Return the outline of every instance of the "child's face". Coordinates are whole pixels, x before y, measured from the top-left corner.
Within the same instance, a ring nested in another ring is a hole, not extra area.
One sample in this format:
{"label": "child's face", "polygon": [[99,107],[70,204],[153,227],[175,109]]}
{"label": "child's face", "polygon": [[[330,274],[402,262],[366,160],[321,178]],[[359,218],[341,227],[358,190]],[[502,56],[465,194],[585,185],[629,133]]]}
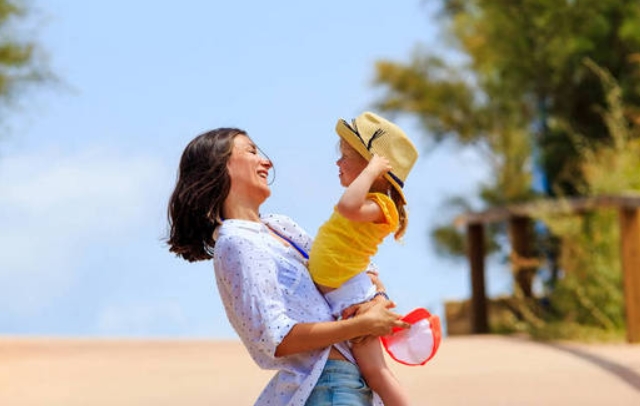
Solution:
{"label": "child's face", "polygon": [[344,140],[340,140],[340,158],[335,162],[339,168],[339,176],[342,187],[348,187],[367,165],[368,161],[363,157]]}

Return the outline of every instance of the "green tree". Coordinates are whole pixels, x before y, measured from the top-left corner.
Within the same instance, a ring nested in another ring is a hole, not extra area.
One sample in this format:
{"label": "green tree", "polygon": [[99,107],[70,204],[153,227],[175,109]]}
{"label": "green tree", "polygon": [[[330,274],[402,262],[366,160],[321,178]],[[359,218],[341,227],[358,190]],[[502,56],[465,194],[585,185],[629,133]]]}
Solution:
{"label": "green tree", "polygon": [[[543,163],[552,184],[562,187],[562,193],[575,193],[581,179],[578,168],[578,155],[563,126],[555,125],[560,122],[568,125],[591,141],[609,137],[598,109],[605,105],[605,96],[596,76],[582,62],[587,58],[609,71],[622,87],[623,101],[631,105],[640,105],[640,82],[631,59],[640,49],[640,2],[628,0],[442,0],[442,23],[450,43],[465,57],[466,64],[455,64],[418,48],[409,64],[387,61],[377,61],[375,83],[387,91],[375,105],[383,111],[412,114],[419,118],[429,136],[438,141],[450,137],[462,143],[482,144],[494,169],[496,183],[487,187],[487,203],[513,202],[532,198],[528,176],[532,143],[540,144]],[[543,119],[544,131],[538,134],[531,127],[537,118]]]}
{"label": "green tree", "polygon": [[[595,151],[616,142],[603,111],[610,107],[601,77],[584,60],[590,60],[609,74],[619,87],[619,101],[625,107],[623,124],[640,105],[640,80],[634,60],[640,52],[640,1],[626,0],[440,0],[440,22],[448,43],[457,53],[457,58],[447,58],[418,47],[408,63],[383,60],[376,62],[375,85],[384,90],[374,107],[392,114],[407,114],[418,119],[424,129],[425,136],[435,142],[451,139],[461,144],[475,146],[483,153],[493,171],[490,181],[481,187],[480,197],[484,207],[531,200],[539,195],[532,187],[532,168],[539,163],[552,185],[546,193],[557,196],[584,194],[593,184],[584,164],[589,155],[584,151]],[[432,232],[440,249],[460,254],[461,236],[448,226],[441,226]],[[575,134],[580,134],[581,143],[576,143]]]}
{"label": "green tree", "polygon": [[0,104],[4,107],[10,106],[17,102],[29,86],[55,80],[55,78],[47,66],[45,55],[36,42],[21,30],[21,23],[25,22],[30,11],[23,1],[0,0]]}
{"label": "green tree", "polygon": [[[620,331],[624,326],[622,275],[619,249],[620,245],[619,222],[617,214],[614,210],[603,210],[586,214],[555,217],[546,215],[541,217],[556,235],[560,236],[563,248],[560,261],[564,269],[570,270],[555,290],[551,292],[550,299],[559,313],[548,319],[554,324],[559,321],[564,325],[579,326],[611,332]],[[581,158],[580,169],[584,181],[581,193],[587,196],[595,196],[605,194],[640,194],[640,122],[635,109],[627,107],[622,101],[622,89],[610,73],[588,60],[586,64],[599,78],[606,96],[606,109],[601,112],[610,139],[592,144],[581,134],[571,134]],[[533,330],[534,334],[546,334],[546,332]]]}

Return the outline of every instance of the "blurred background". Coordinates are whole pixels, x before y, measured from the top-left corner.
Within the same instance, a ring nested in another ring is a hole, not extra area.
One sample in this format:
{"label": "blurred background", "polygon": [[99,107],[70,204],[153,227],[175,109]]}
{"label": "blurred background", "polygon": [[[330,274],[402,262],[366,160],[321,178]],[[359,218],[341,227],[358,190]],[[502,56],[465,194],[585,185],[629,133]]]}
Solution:
{"label": "blurred background", "polygon": [[[471,291],[466,230],[453,222],[462,214],[540,200],[611,195],[633,196],[640,191],[640,75],[640,3],[620,0],[414,1],[391,3],[380,0],[312,3],[212,2],[188,0],[177,3],[142,1],[79,2],[1,1],[0,6],[0,112],[0,334],[12,336],[235,338],[217,295],[211,262],[190,264],[171,256],[166,247],[166,207],[183,147],[197,134],[218,126],[244,128],[275,163],[275,179],[264,211],[288,214],[314,235],[341,192],[335,164],[338,154],[334,123],[370,109],[399,123],[422,152],[405,186],[409,211],[409,227],[403,243],[387,240],[374,260],[401,313],[422,306],[442,316],[445,325],[456,317],[460,327],[451,334],[467,332]],[[492,332],[524,332],[538,337],[620,339],[625,333],[619,227],[615,211],[607,210],[556,216],[542,210],[529,213],[527,258],[513,258],[508,226],[504,222],[486,223],[486,294],[496,306],[489,316]]]}

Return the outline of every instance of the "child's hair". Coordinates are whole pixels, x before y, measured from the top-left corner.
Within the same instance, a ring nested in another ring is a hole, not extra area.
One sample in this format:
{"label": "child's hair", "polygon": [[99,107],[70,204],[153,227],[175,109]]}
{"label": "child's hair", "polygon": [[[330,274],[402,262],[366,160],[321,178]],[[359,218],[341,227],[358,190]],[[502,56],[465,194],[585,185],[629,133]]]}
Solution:
{"label": "child's hair", "polygon": [[399,224],[397,229],[394,234],[394,238],[396,241],[400,240],[405,233],[406,228],[408,223],[408,217],[404,202],[398,191],[394,187],[390,187],[390,197],[394,203],[398,212],[399,218]]}

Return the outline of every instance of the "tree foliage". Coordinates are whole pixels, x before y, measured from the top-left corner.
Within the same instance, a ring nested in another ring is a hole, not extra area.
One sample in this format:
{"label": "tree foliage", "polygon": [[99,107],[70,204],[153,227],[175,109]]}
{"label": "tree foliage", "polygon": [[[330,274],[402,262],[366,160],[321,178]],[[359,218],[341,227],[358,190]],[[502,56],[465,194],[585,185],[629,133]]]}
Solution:
{"label": "tree foliage", "polygon": [[21,31],[20,23],[25,21],[29,15],[29,10],[24,2],[17,0],[0,0],[0,102],[5,106],[12,103],[32,84],[45,82],[54,79],[46,64],[45,57],[37,43],[26,33]]}
{"label": "tree foliage", "polygon": [[[624,303],[620,257],[620,235],[618,215],[613,210],[578,215],[557,217],[541,215],[541,218],[562,241],[562,254],[560,260],[563,269],[567,270],[565,277],[550,294],[550,299],[556,311],[548,321],[589,327],[594,331],[618,331],[624,328]],[[587,62],[587,66],[594,71],[601,80],[606,99],[606,109],[601,113],[611,139],[593,146],[580,134],[573,134],[573,140],[582,158],[579,167],[584,179],[584,186],[580,193],[585,195],[618,194],[640,194],[640,122],[635,114],[630,112],[622,101],[622,90],[611,74],[591,62]],[[538,329],[534,334],[545,334]]]}
{"label": "tree foliage", "polygon": [[[604,106],[604,96],[597,76],[586,67],[583,61],[587,58],[610,72],[621,84],[623,101],[633,105],[640,105],[640,81],[631,57],[640,50],[640,4],[636,1],[612,0],[470,0],[466,1],[442,0],[442,21],[449,40],[465,58],[466,63],[460,66],[418,48],[409,63],[377,61],[375,83],[387,91],[376,104],[383,111],[414,114],[423,124],[427,134],[436,141],[451,137],[462,143],[485,144],[497,181],[487,193],[491,204],[531,199],[530,179],[523,175],[529,172],[532,143],[541,148],[543,164],[552,184],[562,187],[562,193],[575,193],[581,179],[577,166],[577,152],[560,123],[567,124],[591,140],[608,139],[605,125],[598,111]],[[544,127],[544,131],[536,131],[532,126],[537,118]]]}
{"label": "tree foliage", "polygon": [[[417,118],[423,127],[425,136],[434,142],[449,140],[477,147],[492,169],[491,179],[480,188],[479,195],[484,207],[527,201],[545,194],[557,197],[640,190],[638,142],[640,134],[631,128],[640,122],[640,78],[638,66],[640,51],[640,2],[632,0],[440,0],[440,22],[448,43],[457,51],[456,58],[446,57],[418,47],[407,63],[383,60],[376,62],[375,85],[384,90],[374,107],[391,114],[407,114]],[[614,274],[620,270],[613,248],[615,220],[606,215],[581,218],[564,229],[557,218],[553,231],[562,245],[561,267],[566,277],[558,292],[568,289],[573,298],[559,307],[564,316],[573,312],[572,307],[588,310],[590,302],[599,303],[601,299],[590,289],[609,279],[612,291],[619,288]],[[461,234],[448,225],[442,225],[432,232],[441,253],[460,254]],[[533,190],[534,168],[542,167],[550,186],[546,191]],[[604,316],[584,310],[609,327],[619,324],[619,311],[610,311]],[[596,253],[602,253],[598,260],[592,260]],[[581,323],[588,319],[575,317]]]}

